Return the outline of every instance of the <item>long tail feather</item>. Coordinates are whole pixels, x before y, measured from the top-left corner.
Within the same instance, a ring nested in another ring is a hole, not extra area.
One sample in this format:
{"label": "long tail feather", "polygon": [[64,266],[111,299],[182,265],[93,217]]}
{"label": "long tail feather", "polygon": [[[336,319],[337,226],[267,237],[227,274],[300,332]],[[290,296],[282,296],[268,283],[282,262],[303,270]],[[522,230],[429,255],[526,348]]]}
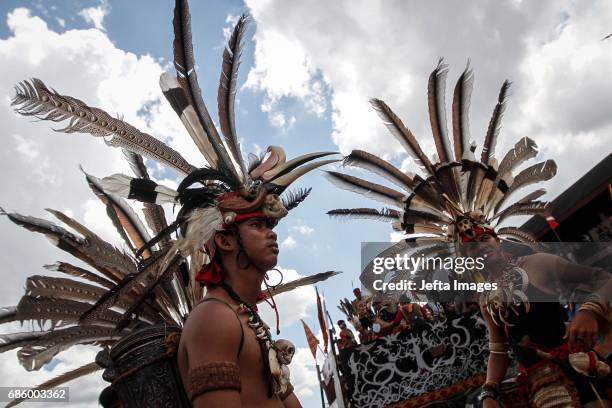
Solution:
{"label": "long tail feather", "polygon": [[[69,279],[37,275],[31,275],[26,281],[26,295],[38,298],[40,297],[53,299],[74,301],[88,303],[95,302],[107,292],[107,289]],[[126,311],[131,305],[133,297],[126,294],[117,299],[115,305]],[[149,321],[156,321],[157,319],[155,314],[148,311],[142,315]]]}
{"label": "long tail feather", "polygon": [[344,159],[344,165],[355,166],[370,171],[379,176],[384,177],[398,186],[407,190],[410,191],[414,188],[414,181],[402,171],[386,161],[370,153],[360,150],[353,150],[350,155]]}
{"label": "long tail feather", "polygon": [[546,193],[546,189],[538,189],[528,194],[524,197],[521,199],[516,202],[518,203],[526,203],[530,202],[539,198]]}
{"label": "long tail feather", "polygon": [[325,175],[328,180],[340,188],[360,194],[375,200],[379,201],[398,207],[402,207],[402,201],[405,196],[400,192],[384,186],[377,184],[352,176],[341,173],[326,170]]}
{"label": "long tail feather", "polygon": [[87,255],[87,259],[81,258],[93,266],[109,270],[119,277],[126,274],[133,273],[137,267],[132,258],[112,245],[102,239],[83,225],[59,211],[51,209],[45,209],[61,221],[82,234],[86,239],[86,245],[79,248],[79,255]]}
{"label": "long tail feather", "polygon": [[421,148],[416,138],[409,129],[407,129],[401,120],[389,107],[386,103],[378,99],[371,99],[370,102],[388,129],[402,145],[410,156],[414,159],[415,163],[424,170],[426,174],[433,175],[435,174],[433,166]]}
{"label": "long tail feather", "polygon": [[73,276],[85,279],[98,284],[108,289],[109,289],[115,286],[115,283],[100,276],[92,272],[76,266],[63,262],[57,262],[53,264],[44,265],[44,268],[51,271],[55,271],[64,273]]}
{"label": "long tail feather", "polygon": [[208,138],[207,134],[200,121],[194,107],[190,102],[185,90],[177,78],[177,77],[165,72],[161,74],[159,83],[163,94],[184,125],[187,131],[207,162],[210,167],[218,167],[218,156],[215,149]]}
{"label": "long tail feather", "polygon": [[505,227],[498,230],[497,235],[503,238],[508,238],[522,242],[531,243],[537,243],[537,238],[531,234],[527,232],[514,227]]}
{"label": "long tail feather", "polygon": [[87,240],[72,233],[63,228],[43,219],[23,215],[16,213],[4,213],[14,223],[31,231],[44,234],[52,244],[94,267],[110,280],[117,281],[121,279],[124,269],[116,267],[118,259],[113,255],[118,251],[108,244],[96,237],[92,236],[91,240]]}
{"label": "long tail feather", "polygon": [[27,332],[13,333],[4,334],[0,335],[0,353],[6,352],[15,348],[24,346],[31,342],[36,340],[50,332],[48,331],[31,331]]}
{"label": "long tail feather", "polygon": [[465,152],[469,151],[470,147],[469,143],[470,139],[469,124],[469,111],[474,80],[474,76],[472,71],[469,67],[469,61],[468,64],[458,80],[454,90],[452,108],[453,135],[455,160],[459,162],[462,160]]}
{"label": "long tail feather", "polygon": [[[64,326],[67,324],[77,323],[80,315],[86,311],[91,305],[87,303],[73,301],[62,299],[38,298],[30,296],[24,295],[17,306],[17,320],[23,321],[28,320],[37,321],[43,325],[48,320],[52,326]],[[106,310],[99,314],[99,318],[91,323],[107,327],[114,327],[120,319],[120,314],[110,310]]]}
{"label": "long tail feather", "polygon": [[506,108],[507,94],[511,82],[505,80],[498,95],[498,102],[495,107],[492,116],[490,120],[485,139],[481,156],[481,162],[484,164],[488,164],[494,157],[498,135],[499,135],[501,127],[501,121]]}
{"label": "long tail feather", "polygon": [[511,172],[527,160],[535,157],[538,151],[536,143],[528,137],[524,137],[515,144],[514,148],[508,151],[500,163],[498,170],[498,174],[502,177]]}
{"label": "long tail feather", "polygon": [[262,291],[263,298],[259,298],[258,303],[262,302],[267,299],[271,296],[276,296],[282,293],[288,292],[297,288],[308,285],[312,285],[326,280],[343,272],[340,271],[327,271],[308,276],[291,281],[280,285],[269,291],[271,292]]}
{"label": "long tail feather", "polygon": [[446,114],[445,93],[446,79],[448,71],[448,66],[440,59],[437,66],[430,75],[428,83],[428,97],[429,115],[435,144],[440,162],[444,163],[452,160],[452,154],[447,133],[447,121]]}
{"label": "long tail feather", "polygon": [[196,113],[202,127],[205,131],[210,142],[219,160],[217,168],[232,175],[238,182],[240,178],[227,152],[205,105],[197,79],[193,50],[191,28],[191,18],[187,0],[176,0],[175,5],[173,22],[174,32],[173,50],[174,54],[174,63],[177,73],[177,78],[184,90],[190,104],[193,104]]}
{"label": "long tail feather", "polygon": [[496,214],[503,204],[513,193],[522,188],[538,182],[549,180],[556,174],[557,168],[556,163],[552,160],[549,160],[535,164],[523,170],[515,177],[513,182],[508,191],[496,206],[494,210]]}
{"label": "long tail feather", "polygon": [[57,122],[69,121],[67,126],[57,131],[68,133],[89,133],[94,136],[104,138],[107,145],[124,148],[144,155],[176,170],[181,173],[186,174],[196,168],[190,164],[177,152],[155,138],[118,119],[113,118],[102,110],[88,106],[78,99],[63,95],[48,89],[41,80],[35,78],[29,81],[22,81],[16,88],[16,94],[12,102],[16,112],[25,116],[33,116],[39,119]]}
{"label": "long tail feather", "polygon": [[38,370],[44,365],[51,361],[57,354],[68,349],[73,346],[79,344],[95,344],[101,341],[106,341],[115,339],[113,328],[93,326],[76,326],[63,329],[51,331],[26,345],[17,353],[19,361],[24,368],[28,371]]}
{"label": "long tail feather", "polygon": [[394,222],[401,220],[401,212],[392,209],[386,208],[379,210],[371,208],[354,208],[350,209],[336,209],[328,211],[327,213],[330,217],[343,218],[350,218],[369,219],[381,221]]}
{"label": "long tail feather", "polygon": [[506,219],[512,216],[525,215],[543,215],[547,211],[548,207],[547,208],[548,203],[539,201],[532,201],[524,203],[518,202],[508,207],[502,211],[496,214],[493,219],[498,218],[498,225],[502,223]]}
{"label": "long tail feather", "polygon": [[223,54],[223,61],[218,90],[218,103],[220,127],[225,138],[225,141],[234,159],[241,169],[245,177],[247,173],[247,168],[241,153],[240,146],[236,132],[235,121],[235,113],[234,106],[237,87],[238,71],[240,64],[240,58],[242,51],[242,41],[247,25],[247,15],[243,14],[237,22]]}

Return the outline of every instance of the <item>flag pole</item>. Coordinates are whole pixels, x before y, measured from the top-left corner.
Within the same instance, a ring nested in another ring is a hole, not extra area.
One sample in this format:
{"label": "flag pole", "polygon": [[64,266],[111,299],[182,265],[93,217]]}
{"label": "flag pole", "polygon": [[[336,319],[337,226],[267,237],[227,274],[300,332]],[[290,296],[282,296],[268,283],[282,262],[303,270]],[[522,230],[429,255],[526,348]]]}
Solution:
{"label": "flag pole", "polygon": [[325,402],[323,388],[323,384],[321,376],[321,372],[318,364],[315,359],[315,364],[317,372],[318,382],[319,382],[320,394],[321,398],[322,408],[325,408]]}

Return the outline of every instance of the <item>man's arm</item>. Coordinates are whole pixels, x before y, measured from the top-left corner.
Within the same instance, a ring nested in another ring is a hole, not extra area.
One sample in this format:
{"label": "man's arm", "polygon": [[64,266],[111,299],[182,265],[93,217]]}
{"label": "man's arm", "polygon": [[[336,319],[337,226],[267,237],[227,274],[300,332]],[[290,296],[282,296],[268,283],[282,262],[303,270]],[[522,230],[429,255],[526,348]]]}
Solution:
{"label": "man's arm", "polygon": [[293,392],[287,397],[287,398],[282,401],[285,408],[302,408],[302,406],[298,399]]}
{"label": "man's arm", "polygon": [[[494,352],[490,352],[487,365],[486,378],[486,384],[495,385],[499,390],[499,385],[505,376],[509,363],[509,359],[508,355],[498,351]],[[491,345],[495,345],[495,349],[502,349],[498,345],[507,344],[507,337],[503,329],[495,324],[485,307],[481,306],[481,312],[486,324],[489,335],[490,349],[492,349]],[[483,402],[483,407],[488,408],[493,408],[499,406],[498,402],[487,397]]]}
{"label": "man's arm", "polygon": [[562,286],[577,287],[596,295],[594,307],[584,304],[579,310],[568,326],[565,337],[571,349],[575,349],[587,351],[594,347],[597,342],[598,334],[610,323],[608,314],[609,308],[609,301],[612,297],[612,280],[609,273],[602,269],[573,263],[559,256],[550,254],[536,254],[529,257],[527,262],[530,268],[535,271],[543,271],[547,281],[557,283]]}
{"label": "man's arm", "polygon": [[236,408],[241,406],[239,368],[237,359],[242,330],[234,312],[225,304],[215,301],[209,301],[198,306],[192,311],[183,332],[188,361],[188,384],[185,384],[194,408],[208,407],[213,408]]}

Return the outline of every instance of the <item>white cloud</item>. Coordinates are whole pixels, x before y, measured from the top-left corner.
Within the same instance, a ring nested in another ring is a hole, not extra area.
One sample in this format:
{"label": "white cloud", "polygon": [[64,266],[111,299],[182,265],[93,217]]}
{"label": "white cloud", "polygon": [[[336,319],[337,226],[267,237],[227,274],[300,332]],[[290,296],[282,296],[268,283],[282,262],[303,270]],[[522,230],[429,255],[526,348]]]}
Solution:
{"label": "white cloud", "polygon": [[297,245],[297,241],[291,236],[287,236],[281,243],[281,248],[288,249],[294,249]]}
{"label": "white cloud", "polygon": [[[311,286],[304,286],[279,295],[274,298],[277,305],[280,316],[281,327],[287,327],[297,322],[299,319],[307,316],[306,310],[313,302],[316,298],[315,289]],[[265,303],[261,303],[260,308],[263,320],[267,322],[272,328],[272,323],[276,321],[274,311]],[[277,268],[283,273],[283,282],[286,283],[302,277],[296,270],[292,269]],[[271,279],[276,279],[274,272],[271,272]]]}
{"label": "white cloud", "polygon": [[317,375],[313,357],[309,348],[307,347],[297,347],[296,351],[290,367],[292,385],[294,386],[296,396],[300,399],[315,394],[318,390],[318,386]]}
{"label": "white cloud", "polygon": [[307,225],[298,225],[290,227],[290,231],[294,231],[302,235],[309,236],[314,232],[314,228],[311,227]]}
{"label": "white cloud", "polygon": [[264,28],[259,25],[259,18],[255,14],[255,18],[258,22],[258,28],[255,34],[255,64],[249,73],[244,88],[264,91],[266,96],[264,102],[261,107],[263,111],[268,113],[273,126],[283,127],[287,124],[292,125],[296,118],[286,119],[282,113],[278,112],[278,104],[284,98],[295,98],[303,102],[308,111],[320,116],[326,111],[326,104],[324,95],[325,85],[322,80],[316,78],[316,70],[302,46],[295,38],[281,31]]}
{"label": "white cloud", "polygon": [[284,131],[289,130],[295,123],[297,119],[293,116],[287,119],[286,115],[279,111],[273,111],[268,114],[269,121],[272,126],[280,129]]}
{"label": "white cloud", "polygon": [[105,31],[104,23],[104,19],[108,14],[110,10],[109,4],[104,0],[102,0],[98,6],[94,7],[85,8],[79,11],[79,15],[88,23],[92,24],[96,29],[100,30]]}

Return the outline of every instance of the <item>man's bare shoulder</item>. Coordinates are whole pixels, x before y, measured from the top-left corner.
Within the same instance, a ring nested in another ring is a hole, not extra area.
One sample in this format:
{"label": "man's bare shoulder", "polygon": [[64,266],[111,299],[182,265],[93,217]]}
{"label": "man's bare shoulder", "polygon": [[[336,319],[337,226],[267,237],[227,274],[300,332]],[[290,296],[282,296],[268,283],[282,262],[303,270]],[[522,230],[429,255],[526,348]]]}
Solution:
{"label": "man's bare shoulder", "polygon": [[[182,343],[186,348],[191,362],[198,355],[197,359],[205,361],[219,361],[223,356],[227,362],[236,359],[242,335],[241,323],[231,306],[223,302],[215,300],[210,300],[199,304],[191,311],[185,324],[182,335]],[[198,353],[191,352],[198,349]]]}
{"label": "man's bare shoulder", "polygon": [[543,271],[555,269],[568,263],[568,261],[558,255],[539,252],[541,253],[535,253],[522,257],[523,265],[527,267],[537,268]]}

